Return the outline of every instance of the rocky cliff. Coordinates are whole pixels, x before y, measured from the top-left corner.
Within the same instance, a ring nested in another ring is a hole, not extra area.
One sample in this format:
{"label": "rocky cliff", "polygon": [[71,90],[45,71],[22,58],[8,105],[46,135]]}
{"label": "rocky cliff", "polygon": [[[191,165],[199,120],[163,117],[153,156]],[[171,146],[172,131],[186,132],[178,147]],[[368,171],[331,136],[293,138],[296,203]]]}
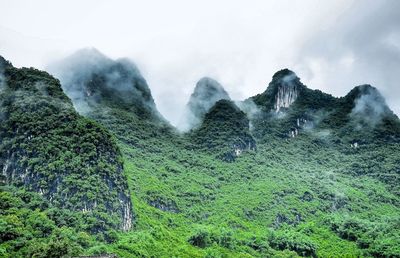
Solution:
{"label": "rocky cliff", "polygon": [[15,69],[8,61],[1,59],[2,87],[0,94],[0,170],[5,179],[6,183],[23,187],[41,194],[57,207],[78,211],[86,214],[88,219],[97,218],[90,226],[91,231],[97,232],[113,228],[128,230],[132,227],[133,219],[132,206],[129,192],[123,170],[122,157],[114,139],[109,132],[96,123],[79,115],[74,109],[71,100],[63,93],[59,81],[45,72],[30,68]]}

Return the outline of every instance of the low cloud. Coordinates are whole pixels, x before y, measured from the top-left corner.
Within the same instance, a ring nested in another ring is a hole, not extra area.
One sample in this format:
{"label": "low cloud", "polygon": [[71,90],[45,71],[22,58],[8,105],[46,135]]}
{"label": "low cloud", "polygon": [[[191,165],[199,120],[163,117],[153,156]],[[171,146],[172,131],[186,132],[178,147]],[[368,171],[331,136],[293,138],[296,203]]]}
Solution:
{"label": "low cloud", "polygon": [[127,104],[145,107],[149,110],[154,110],[155,105],[146,82],[140,73],[135,64],[127,59],[112,60],[93,48],[79,50],[68,57],[59,61],[49,65],[48,68],[61,82],[64,91],[72,100],[75,107],[79,113],[86,114],[90,112],[92,104],[102,99],[100,88],[107,91],[117,98],[116,101],[126,102]]}
{"label": "low cloud", "polygon": [[225,90],[220,83],[213,79],[205,77],[198,81],[190,98],[185,108],[184,113],[178,125],[178,130],[185,132],[190,130],[200,125],[204,116],[217,101],[222,99],[226,99],[230,100],[229,94]]}
{"label": "low cloud", "polygon": [[244,101],[235,101],[235,104],[246,114],[249,119],[252,119],[256,117],[260,114],[261,110],[260,109],[254,102],[252,99],[248,99]]}
{"label": "low cloud", "polygon": [[[128,56],[138,64],[149,83],[160,112],[176,126],[197,79],[203,76],[210,76],[223,83],[233,99],[245,99],[264,91],[272,75],[281,68],[291,67],[308,87],[320,89],[336,96],[343,96],[355,86],[367,83],[378,87],[396,113],[400,114],[398,78],[400,63],[400,0],[347,0],[325,1],[312,0],[304,1],[269,1],[257,0],[249,4],[243,1],[213,1],[209,0],[194,2],[172,0],[164,3],[158,3],[160,8],[154,8],[154,3],[145,1],[138,3],[130,1],[116,5],[110,2],[98,4],[91,1],[79,2],[79,9],[68,1],[51,4],[45,1],[22,7],[20,1],[10,1],[1,6],[3,11],[0,21],[0,52],[18,66],[32,66],[43,69],[47,63],[84,46],[95,46],[111,57]],[[130,14],[133,9],[137,10],[134,16]],[[72,21],[70,13],[75,13]],[[158,19],[147,19],[151,16]]]}
{"label": "low cloud", "polygon": [[365,125],[372,127],[374,127],[381,122],[383,117],[388,112],[388,108],[383,97],[376,90],[368,88],[366,93],[361,96],[355,100],[355,105],[350,115],[358,124],[357,127],[361,128]]}

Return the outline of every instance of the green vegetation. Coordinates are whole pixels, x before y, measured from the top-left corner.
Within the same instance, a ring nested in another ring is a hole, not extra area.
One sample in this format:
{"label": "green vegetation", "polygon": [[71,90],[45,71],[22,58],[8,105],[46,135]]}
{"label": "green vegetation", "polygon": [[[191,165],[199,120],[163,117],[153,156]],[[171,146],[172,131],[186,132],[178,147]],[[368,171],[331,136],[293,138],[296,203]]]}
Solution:
{"label": "green vegetation", "polygon": [[[202,126],[186,134],[179,134],[157,115],[152,109],[143,116],[138,111],[143,103],[127,101],[120,106],[110,98],[88,103],[90,109],[84,122],[94,125],[106,134],[114,134],[119,151],[116,159],[121,159],[135,214],[134,228],[127,232],[110,228],[100,232],[93,232],[90,222],[100,223],[99,216],[94,220],[86,219],[87,213],[64,207],[46,201],[47,196],[36,194],[19,186],[1,188],[0,255],[6,257],[91,255],[110,253],[123,257],[381,257],[400,257],[400,199],[399,194],[400,154],[398,118],[389,115],[372,127],[360,133],[356,130],[346,132],[346,127],[357,120],[347,120],[354,107],[354,98],[336,99],[329,95],[304,88],[297,101],[281,117],[267,109],[272,94],[268,97],[259,95],[254,101],[260,111],[249,119],[231,101],[221,100],[206,114]],[[257,141],[257,147],[240,153],[232,160],[221,159],[220,155],[246,136]],[[289,132],[295,128],[299,131],[295,137],[290,137]],[[63,166],[68,166],[69,162],[56,157]],[[347,106],[335,107],[338,102],[351,103]],[[101,196],[96,196],[96,200],[103,200]],[[271,87],[265,92],[274,92]],[[59,139],[48,138],[58,143]],[[102,182],[93,182],[93,187]],[[77,179],[70,183],[80,183]]]}
{"label": "green vegetation", "polygon": [[218,153],[218,157],[219,157],[226,161],[233,161],[236,157],[235,149],[240,152],[243,150],[254,150],[256,146],[255,141],[249,131],[249,121],[245,113],[238,108],[231,100],[219,100],[210,110],[209,112],[205,114],[204,120],[200,128],[193,130],[191,134],[191,141],[195,143],[197,149],[199,147],[206,151],[212,150],[213,154]]}
{"label": "green vegetation", "polygon": [[9,184],[27,189],[41,194],[56,207],[85,213],[86,222],[89,232],[94,233],[114,229],[123,228],[126,221],[131,219],[126,212],[131,206],[126,180],[123,174],[122,156],[114,138],[110,133],[97,123],[81,116],[74,110],[71,102],[63,92],[58,81],[45,72],[27,68],[17,69],[6,63],[3,73],[5,78],[5,87],[0,93],[0,112],[1,116],[0,133],[1,142],[0,147],[0,169],[2,173],[2,180]]}

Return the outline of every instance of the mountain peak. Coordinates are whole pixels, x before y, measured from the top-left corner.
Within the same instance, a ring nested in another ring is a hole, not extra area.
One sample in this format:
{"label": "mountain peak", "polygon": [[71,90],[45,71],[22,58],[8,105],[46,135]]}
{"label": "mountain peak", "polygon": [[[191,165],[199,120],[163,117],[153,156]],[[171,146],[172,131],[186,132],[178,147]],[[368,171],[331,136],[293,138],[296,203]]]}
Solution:
{"label": "mountain peak", "polygon": [[353,108],[351,112],[351,117],[364,125],[369,125],[373,127],[377,124],[381,122],[384,117],[388,117],[393,115],[393,114],[389,107],[388,107],[384,98],[376,88],[370,85],[366,84],[355,87],[347,94],[345,98],[346,98],[353,102]]}
{"label": "mountain peak", "polygon": [[381,94],[378,89],[368,84],[365,84],[354,87],[344,98],[355,103],[361,99],[365,98],[369,98],[369,100],[374,102],[375,104],[379,103],[383,105],[383,106],[387,106],[386,103],[385,99]]}
{"label": "mountain peak", "polygon": [[229,95],[228,94],[223,87],[219,82],[211,78],[207,77],[203,77],[198,81],[196,85],[193,93],[191,97],[191,101],[193,96],[193,98],[199,98],[203,99],[210,98],[226,99],[230,99]]}
{"label": "mountain peak", "polygon": [[111,64],[112,60],[95,48],[82,48],[68,56],[60,62],[53,63],[51,68],[55,66],[66,66],[70,69],[77,69],[77,68],[81,69],[81,73],[87,71],[87,67],[94,67],[99,69],[105,64]]}
{"label": "mountain peak", "polygon": [[362,95],[368,94],[372,94],[381,95],[378,89],[374,87],[369,84],[362,84],[364,85],[360,85],[355,87],[350,91],[353,92],[353,90],[357,97],[358,97]]}
{"label": "mountain peak", "polygon": [[273,75],[272,79],[275,80],[279,80],[285,78],[285,80],[295,79],[298,78],[295,72],[294,72],[287,68],[285,68],[283,69],[278,71]]}
{"label": "mountain peak", "polygon": [[147,83],[136,66],[133,62],[125,58],[121,59],[113,60],[107,57],[96,49],[92,48],[87,48],[79,50],[70,56],[59,62],[52,65],[50,68],[62,82],[63,89],[72,100],[79,112],[86,113],[93,107],[101,103],[105,105],[130,110],[141,116],[151,117],[155,114],[159,115]]}
{"label": "mountain peak", "polygon": [[243,151],[252,150],[256,149],[256,143],[249,131],[249,121],[244,112],[239,109],[233,101],[225,99],[222,99],[217,101],[213,107],[205,114],[203,123],[198,129],[194,131],[195,140],[198,145],[204,148],[213,150],[219,153],[222,159],[229,162],[234,161],[237,156],[240,156]]}
{"label": "mountain peak", "polygon": [[0,55],[0,71],[1,73],[3,69],[4,70],[6,67],[11,66],[13,65],[10,63],[10,62]]}
{"label": "mountain peak", "polygon": [[110,59],[107,57],[97,49],[93,47],[86,47],[88,48],[83,48],[78,50],[71,55],[72,56],[79,56],[82,58],[93,57],[97,57],[105,59]]}
{"label": "mountain peak", "polygon": [[280,112],[282,109],[289,108],[291,104],[295,102],[299,94],[301,85],[302,85],[299,78],[294,72],[288,69],[284,69],[277,72],[273,75],[272,81],[269,86],[269,88],[271,87],[273,91],[273,108],[276,112]]}
{"label": "mountain peak", "polygon": [[262,106],[267,110],[273,110],[276,112],[280,112],[281,110],[289,108],[296,100],[299,95],[301,90],[305,87],[301,82],[299,77],[292,71],[286,68],[275,73],[265,92],[253,97],[252,99],[257,105]]}
{"label": "mountain peak", "polygon": [[228,94],[220,83],[213,79],[208,77],[202,77],[197,83],[195,87],[194,91],[190,97],[187,107],[186,113],[181,127],[185,131],[193,128],[199,126],[204,116],[216,102],[222,99],[231,100]]}

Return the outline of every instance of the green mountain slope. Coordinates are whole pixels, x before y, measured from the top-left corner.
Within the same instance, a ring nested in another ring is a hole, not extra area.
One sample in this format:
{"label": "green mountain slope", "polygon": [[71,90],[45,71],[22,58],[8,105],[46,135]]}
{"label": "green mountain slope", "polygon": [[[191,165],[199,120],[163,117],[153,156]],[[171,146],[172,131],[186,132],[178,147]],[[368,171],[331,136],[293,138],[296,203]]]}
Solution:
{"label": "green mountain slope", "polygon": [[265,92],[246,101],[253,101],[261,111],[251,120],[254,127],[252,133],[260,142],[266,142],[276,137],[289,140],[296,141],[298,136],[308,137],[312,142],[339,150],[344,153],[351,153],[359,156],[364,162],[354,162],[350,168],[341,165],[342,170],[352,173],[373,175],[390,184],[394,192],[399,193],[399,170],[397,152],[385,151],[391,149],[396,150],[400,139],[400,121],[386,104],[384,99],[376,88],[369,85],[357,86],[344,97],[336,98],[317,90],[308,89],[292,71],[285,69],[276,73]]}
{"label": "green mountain slope", "polygon": [[210,150],[216,152],[220,158],[226,161],[232,161],[244,151],[255,150],[256,144],[249,131],[249,121],[246,116],[246,114],[237,107],[232,101],[223,99],[216,102],[214,106],[204,115],[204,119],[201,126],[197,129],[193,130],[191,134],[192,141],[198,146],[205,150]]}
{"label": "green mountain slope", "polygon": [[294,130],[296,135],[300,132],[306,133],[315,130],[328,130],[337,137],[338,141],[347,143],[357,141],[368,142],[385,141],[398,142],[400,138],[400,123],[398,118],[393,113],[386,104],[384,99],[380,94],[377,89],[369,85],[364,85],[356,87],[344,97],[338,98],[333,97],[318,90],[312,90],[306,87],[294,73],[287,68],[276,73],[265,92],[249,99],[248,101],[252,101],[264,112],[260,112],[261,117],[252,121],[256,126],[255,132],[258,136],[261,139],[270,135],[284,137],[292,137]]}
{"label": "green mountain slope", "polygon": [[9,63],[1,58],[2,75],[4,79],[0,94],[1,112],[0,136],[1,140],[0,151],[0,168],[5,183],[39,193],[53,205],[58,208],[83,213],[86,219],[87,229],[93,233],[113,229],[129,230],[132,226],[133,219],[131,202],[123,170],[121,153],[112,135],[101,126],[96,123],[77,114],[67,96],[63,93],[58,80],[52,77],[48,73],[31,68],[16,69]]}
{"label": "green mountain slope", "polygon": [[[93,63],[83,62],[90,79],[81,80],[77,73],[83,70],[77,66],[57,67],[63,88],[82,115],[95,119],[115,135],[121,153],[135,214],[135,228],[127,232],[121,232],[89,243],[85,250],[77,248],[75,253],[96,255],[103,253],[115,254],[121,257],[374,257],[400,257],[399,241],[400,203],[398,181],[400,170],[398,135],[398,119],[388,108],[376,90],[368,86],[357,87],[345,97],[337,98],[319,91],[308,89],[290,70],[282,70],[275,75],[265,92],[243,102],[235,103],[229,100],[216,100],[203,115],[198,127],[186,133],[179,133],[160,116],[150,98],[144,98],[140,91],[132,90],[135,84],[130,75],[110,84],[108,79],[110,68],[120,62],[107,59],[107,68],[93,73],[93,67],[104,66],[95,57]],[[125,84],[129,90],[124,92],[123,103],[119,96],[120,84]],[[31,209],[28,202],[7,210]],[[88,87],[100,92],[85,96]],[[235,152],[237,146],[251,151]],[[19,199],[18,190],[9,190]],[[2,250],[8,250],[6,244],[0,244]],[[84,98],[73,98],[76,93]],[[79,109],[81,103],[88,109]],[[105,87],[107,94],[101,95]]]}
{"label": "green mountain slope", "polygon": [[108,129],[114,132],[115,136],[122,141],[132,146],[151,149],[156,147],[150,142],[156,137],[167,137],[173,131],[175,131],[161,115],[156,108],[147,83],[137,68],[131,61],[124,59],[113,60],[108,58],[98,51],[94,49],[84,49],[75,53],[63,60],[53,65],[50,70],[61,80],[63,89],[71,99],[78,112],[85,116],[93,119],[99,122]]}

